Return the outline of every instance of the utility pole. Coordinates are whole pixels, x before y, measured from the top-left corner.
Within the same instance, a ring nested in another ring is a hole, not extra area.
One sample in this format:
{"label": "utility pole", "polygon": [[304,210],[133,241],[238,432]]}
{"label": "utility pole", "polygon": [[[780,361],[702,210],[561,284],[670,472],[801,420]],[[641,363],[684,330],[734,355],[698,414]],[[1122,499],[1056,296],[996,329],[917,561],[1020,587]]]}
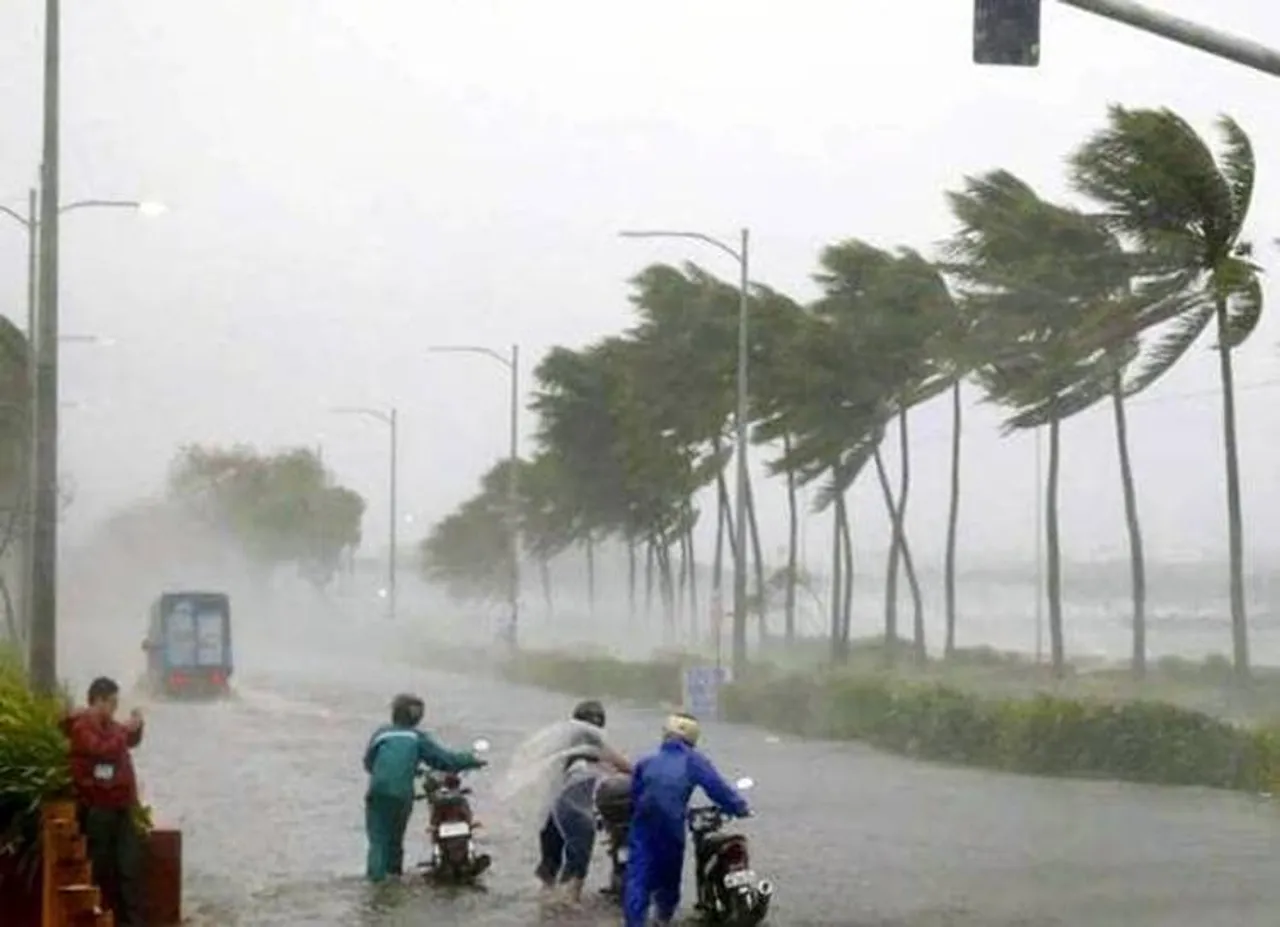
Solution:
{"label": "utility pole", "polygon": [[510,381],[509,412],[509,460],[507,521],[510,559],[509,588],[510,623],[506,633],[507,645],[513,650],[517,648],[521,579],[519,457],[518,415],[519,411],[519,349],[517,344],[512,344],[509,363]]}
{"label": "utility pole", "polygon": [[389,481],[389,513],[390,519],[388,581],[388,616],[393,619],[398,615],[398,499],[398,410],[392,406],[389,415],[390,442]]}
{"label": "utility pole", "polygon": [[519,345],[512,343],[508,357],[491,348],[480,345],[455,345],[433,345],[427,348],[428,353],[448,353],[481,355],[496,361],[509,371],[509,436],[507,487],[507,502],[505,516],[509,549],[508,579],[509,623],[502,636],[505,644],[514,651],[518,646],[521,588],[520,493],[519,480]]}
{"label": "utility pole", "polygon": [[30,671],[33,688],[40,694],[53,695],[57,689],[57,619],[58,415],[58,291],[60,100],[60,0],[46,0],[44,75],[43,152],[40,189],[38,316],[36,347],[37,362],[35,400],[35,484],[30,645]]}
{"label": "utility pole", "polygon": [[746,515],[749,472],[747,454],[748,446],[749,386],[748,369],[749,341],[749,230],[743,227],[740,231],[740,243],[737,249],[716,238],[700,232],[671,230],[624,230],[618,234],[624,238],[675,238],[696,240],[712,246],[734,258],[739,266],[739,288],[735,429],[736,461],[736,482],[735,509],[737,521],[734,527],[737,555],[734,562],[734,589],[732,643],[732,666],[735,677],[741,679],[748,662],[746,629],[747,621],[747,534]]}

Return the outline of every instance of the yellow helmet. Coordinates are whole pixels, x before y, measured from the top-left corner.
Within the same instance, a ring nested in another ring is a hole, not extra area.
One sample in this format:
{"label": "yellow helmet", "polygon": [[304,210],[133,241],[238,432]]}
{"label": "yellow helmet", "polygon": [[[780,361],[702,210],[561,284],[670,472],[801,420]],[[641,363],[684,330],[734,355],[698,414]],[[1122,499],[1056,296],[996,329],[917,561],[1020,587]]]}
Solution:
{"label": "yellow helmet", "polygon": [[668,717],[663,728],[664,737],[678,738],[691,746],[696,746],[700,736],[700,726],[697,718],[690,714],[682,712],[677,712]]}

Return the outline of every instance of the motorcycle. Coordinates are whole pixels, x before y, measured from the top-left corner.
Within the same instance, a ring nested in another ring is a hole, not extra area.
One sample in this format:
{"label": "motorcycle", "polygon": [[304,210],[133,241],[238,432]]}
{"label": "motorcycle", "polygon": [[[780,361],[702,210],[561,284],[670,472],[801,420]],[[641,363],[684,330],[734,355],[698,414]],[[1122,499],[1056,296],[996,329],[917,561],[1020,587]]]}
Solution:
{"label": "motorcycle", "polygon": [[625,775],[603,777],[597,786],[594,798],[597,830],[605,835],[606,852],[610,862],[610,882],[600,893],[618,900],[622,897],[627,862],[629,830],[631,815],[631,778]]}
{"label": "motorcycle", "polygon": [[[474,820],[469,798],[473,790],[462,785],[462,776],[458,773],[437,773],[428,771],[423,773],[423,792],[416,798],[427,802],[429,809],[428,837],[431,850],[431,858],[420,864],[427,879],[441,884],[472,885],[492,865],[489,854],[476,853],[473,834],[481,825]],[[477,740],[473,745],[473,753],[482,754],[489,750],[490,744],[485,740]]]}
{"label": "motorcycle", "polygon": [[[696,908],[706,921],[730,927],[752,927],[761,923],[767,916],[774,891],[772,882],[759,878],[751,868],[747,837],[740,833],[722,832],[728,817],[715,806],[698,806],[690,809],[688,819],[694,850],[696,885]],[[734,783],[739,791],[747,791],[755,785],[751,778],[743,778]]]}

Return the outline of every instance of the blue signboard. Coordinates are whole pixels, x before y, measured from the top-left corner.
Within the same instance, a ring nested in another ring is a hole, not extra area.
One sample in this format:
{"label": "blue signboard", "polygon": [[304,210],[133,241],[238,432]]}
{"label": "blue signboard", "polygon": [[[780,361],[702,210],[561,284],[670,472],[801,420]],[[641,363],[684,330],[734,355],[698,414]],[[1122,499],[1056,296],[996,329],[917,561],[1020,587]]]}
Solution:
{"label": "blue signboard", "polygon": [[710,719],[718,716],[718,695],[720,686],[725,682],[726,674],[724,668],[712,666],[698,666],[685,669],[683,680],[683,703],[686,710],[701,719]]}

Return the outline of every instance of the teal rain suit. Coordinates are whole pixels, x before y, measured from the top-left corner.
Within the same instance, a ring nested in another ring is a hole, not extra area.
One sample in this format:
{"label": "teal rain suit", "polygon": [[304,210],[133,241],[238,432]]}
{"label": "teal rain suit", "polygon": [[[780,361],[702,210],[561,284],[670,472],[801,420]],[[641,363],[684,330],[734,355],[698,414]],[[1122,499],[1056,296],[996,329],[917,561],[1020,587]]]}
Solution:
{"label": "teal rain suit", "polygon": [[428,734],[414,727],[389,724],[378,728],[371,737],[363,758],[363,767],[370,777],[365,800],[365,816],[368,845],[366,878],[376,882],[403,873],[403,840],[413,807],[415,777],[420,764],[442,772],[458,772],[479,767],[484,764],[470,751],[453,752],[444,747]]}

